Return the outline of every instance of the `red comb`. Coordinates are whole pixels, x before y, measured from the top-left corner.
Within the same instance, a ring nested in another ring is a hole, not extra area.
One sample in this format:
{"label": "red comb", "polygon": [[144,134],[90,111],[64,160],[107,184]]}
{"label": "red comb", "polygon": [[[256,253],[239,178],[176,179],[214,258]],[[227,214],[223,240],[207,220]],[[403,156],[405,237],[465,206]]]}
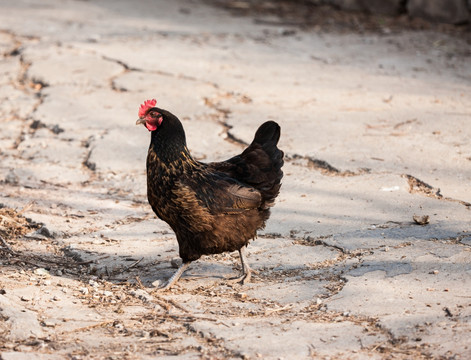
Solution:
{"label": "red comb", "polygon": [[140,118],[144,117],[148,109],[149,109],[155,106],[157,102],[156,99],[151,99],[153,100],[147,100],[142,104],[140,106],[138,114],[139,118]]}

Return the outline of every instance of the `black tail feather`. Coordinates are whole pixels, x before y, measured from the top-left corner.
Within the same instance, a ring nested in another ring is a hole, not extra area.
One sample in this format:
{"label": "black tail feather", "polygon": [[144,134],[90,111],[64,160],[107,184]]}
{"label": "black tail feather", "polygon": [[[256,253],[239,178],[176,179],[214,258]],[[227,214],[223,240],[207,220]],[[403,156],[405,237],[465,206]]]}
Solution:
{"label": "black tail feather", "polygon": [[283,173],[281,169],[284,163],[284,154],[282,150],[278,149],[277,144],[280,138],[280,127],[275,121],[267,121],[259,127],[255,135],[253,142],[240,154],[224,162],[210,164],[211,167],[228,174],[232,177],[243,183],[251,186],[260,191],[263,201],[262,207],[266,209],[274,204],[275,199],[279,193]]}
{"label": "black tail feather", "polygon": [[267,121],[261,125],[258,129],[256,133],[253,141],[261,145],[268,143],[275,145],[278,143],[280,136],[280,126],[276,122],[272,121]]}
{"label": "black tail feather", "polygon": [[[273,121],[267,121],[260,126],[256,133],[252,143],[241,156],[245,156],[246,161],[258,167],[258,171],[253,171],[258,174],[257,178],[261,180],[259,184],[255,185],[261,192],[267,207],[272,206],[281,186],[281,180],[283,176],[282,167],[284,163],[284,152],[277,147],[280,136],[281,130],[279,125]],[[256,157],[257,161],[250,161],[252,156]],[[263,153],[258,152],[261,146]]]}

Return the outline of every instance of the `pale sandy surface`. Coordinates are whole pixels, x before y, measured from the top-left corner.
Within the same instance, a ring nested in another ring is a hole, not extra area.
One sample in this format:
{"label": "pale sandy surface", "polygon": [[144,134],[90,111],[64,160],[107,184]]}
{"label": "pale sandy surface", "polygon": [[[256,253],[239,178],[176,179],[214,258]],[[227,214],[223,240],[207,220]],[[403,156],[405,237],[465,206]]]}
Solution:
{"label": "pale sandy surface", "polygon": [[[15,254],[0,251],[0,353],[2,359],[72,359],[235,358],[294,359],[471,358],[471,94],[471,46],[466,38],[433,30],[351,33],[286,25],[270,15],[236,17],[223,9],[196,1],[4,1],[0,5],[0,202],[43,225],[50,231],[7,239]],[[258,272],[250,285],[228,285],[223,279],[239,271],[236,253],[205,257],[194,263],[173,291],[163,294],[154,293],[151,284],[172,274],[170,260],[178,256],[175,238],[167,225],[154,218],[145,196],[145,159],[150,133],[134,125],[139,104],[150,97],[182,119],[190,149],[199,160],[223,160],[241,151],[260,123],[271,118],[282,125],[281,147],[286,153],[285,174],[281,195],[266,229],[248,246],[249,261]],[[429,215],[429,224],[421,226],[413,222],[413,216]]]}

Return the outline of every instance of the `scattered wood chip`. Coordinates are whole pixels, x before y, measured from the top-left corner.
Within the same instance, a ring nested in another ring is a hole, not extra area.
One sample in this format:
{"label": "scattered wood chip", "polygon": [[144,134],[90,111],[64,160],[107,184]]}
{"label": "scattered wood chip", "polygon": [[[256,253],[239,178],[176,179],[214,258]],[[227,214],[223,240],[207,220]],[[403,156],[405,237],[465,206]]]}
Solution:
{"label": "scattered wood chip", "polygon": [[449,317],[453,317],[453,315],[448,307],[444,307],[443,310],[444,311],[446,316]]}

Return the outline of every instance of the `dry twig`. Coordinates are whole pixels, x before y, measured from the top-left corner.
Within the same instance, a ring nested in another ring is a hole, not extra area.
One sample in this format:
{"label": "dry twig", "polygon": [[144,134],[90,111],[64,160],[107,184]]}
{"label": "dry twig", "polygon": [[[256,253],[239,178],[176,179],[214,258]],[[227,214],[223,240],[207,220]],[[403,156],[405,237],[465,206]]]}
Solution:
{"label": "dry twig", "polygon": [[17,255],[17,253],[13,250],[11,248],[5,240],[0,235],[0,240],[1,244],[3,247],[3,249],[0,249],[1,250],[7,251],[9,253],[13,255]]}

